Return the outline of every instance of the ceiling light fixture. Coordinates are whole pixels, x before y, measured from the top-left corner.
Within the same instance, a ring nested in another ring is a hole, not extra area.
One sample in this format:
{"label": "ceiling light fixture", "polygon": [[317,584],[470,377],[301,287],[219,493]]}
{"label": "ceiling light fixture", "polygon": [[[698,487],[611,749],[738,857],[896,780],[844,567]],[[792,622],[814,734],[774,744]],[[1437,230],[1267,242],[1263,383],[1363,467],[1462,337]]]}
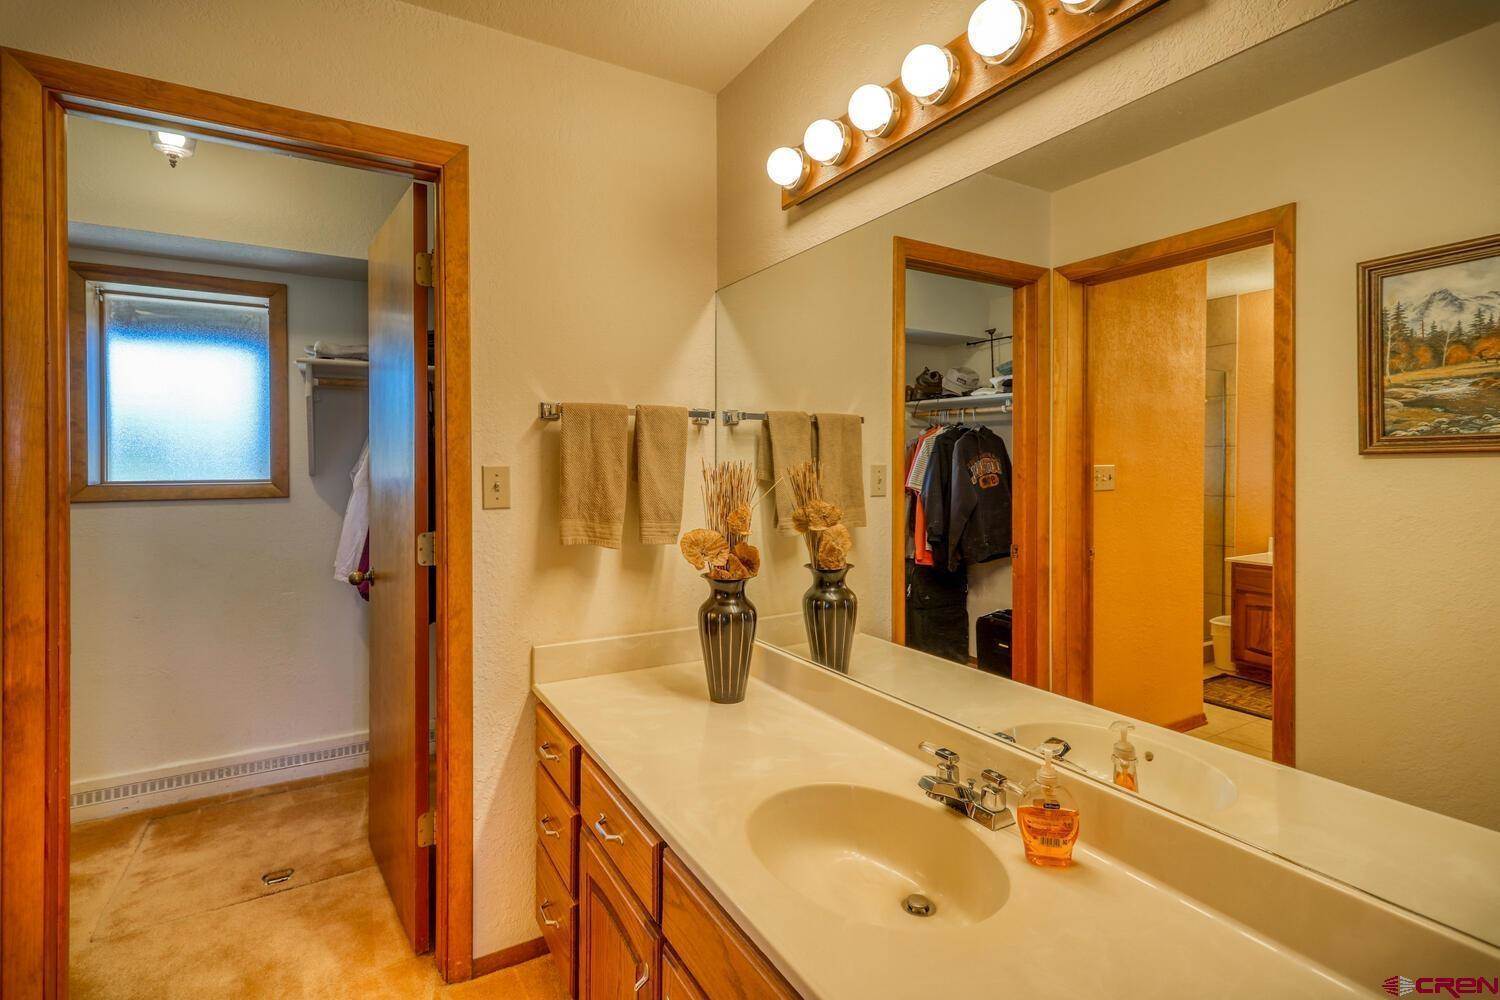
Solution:
{"label": "ceiling light fixture", "polygon": [[1088,14],[1096,12],[1109,5],[1114,0],[1060,0],[1062,8],[1069,14]]}
{"label": "ceiling light fixture", "polygon": [[810,167],[808,160],[801,149],[782,146],[772,151],[766,163],[766,171],[771,180],[787,191],[794,191],[801,186],[808,174]]}
{"label": "ceiling light fixture", "polygon": [[903,87],[923,106],[941,104],[951,95],[959,74],[957,60],[947,48],[928,43],[919,45],[909,52],[903,62],[900,75]]}
{"label": "ceiling light fixture", "polygon": [[967,38],[971,47],[989,65],[1003,65],[1012,62],[1029,40],[1033,29],[1033,23],[1028,7],[1020,0],[984,0],[973,12],[968,24]]}
{"label": "ceiling light fixture", "polygon": [[154,130],[149,133],[152,147],[166,156],[171,167],[175,168],[180,160],[194,156],[197,141],[180,133],[168,131]]}
{"label": "ceiling light fixture", "polygon": [[900,115],[900,99],[890,88],[874,84],[865,84],[856,89],[849,100],[847,111],[850,122],[868,138],[880,138],[890,133],[898,122]]}
{"label": "ceiling light fixture", "polygon": [[816,120],[809,125],[804,134],[802,147],[810,158],[826,166],[833,166],[843,161],[849,152],[851,144],[851,134],[849,128],[843,122],[824,118]]}

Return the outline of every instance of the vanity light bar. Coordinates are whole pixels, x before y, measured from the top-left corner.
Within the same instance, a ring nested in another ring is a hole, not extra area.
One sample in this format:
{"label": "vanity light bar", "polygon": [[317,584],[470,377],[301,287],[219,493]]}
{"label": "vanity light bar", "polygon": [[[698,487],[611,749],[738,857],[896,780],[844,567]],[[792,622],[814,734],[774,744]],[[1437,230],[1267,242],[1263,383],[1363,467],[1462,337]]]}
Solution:
{"label": "vanity light bar", "polygon": [[778,147],[767,164],[768,173],[781,190],[782,209],[789,209],[968,110],[1162,4],[1168,0],[1059,0],[983,0],[972,13],[967,31],[944,46],[924,43],[913,48],[904,60],[900,78],[885,86],[867,83],[855,90],[844,117],[818,120],[810,126],[802,147]]}

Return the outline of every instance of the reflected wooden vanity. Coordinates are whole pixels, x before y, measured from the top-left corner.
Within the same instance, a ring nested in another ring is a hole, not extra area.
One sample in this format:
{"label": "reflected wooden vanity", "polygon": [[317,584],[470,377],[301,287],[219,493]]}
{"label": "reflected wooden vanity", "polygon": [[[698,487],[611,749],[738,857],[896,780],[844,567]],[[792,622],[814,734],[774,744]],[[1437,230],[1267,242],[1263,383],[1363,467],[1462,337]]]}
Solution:
{"label": "reflected wooden vanity", "polygon": [[571,995],[586,1000],[795,1000],[798,996],[618,789],[550,712],[537,707],[537,921]]}
{"label": "reflected wooden vanity", "polygon": [[1231,657],[1239,674],[1262,683],[1270,684],[1273,658],[1272,566],[1268,563],[1255,563],[1232,561],[1231,566]]}

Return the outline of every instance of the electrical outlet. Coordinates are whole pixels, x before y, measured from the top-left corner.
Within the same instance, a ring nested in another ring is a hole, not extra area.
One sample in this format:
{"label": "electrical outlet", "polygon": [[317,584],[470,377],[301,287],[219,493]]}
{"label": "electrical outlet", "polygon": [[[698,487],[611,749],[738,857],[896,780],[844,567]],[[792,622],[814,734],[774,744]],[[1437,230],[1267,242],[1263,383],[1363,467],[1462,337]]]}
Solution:
{"label": "electrical outlet", "polygon": [[1115,489],[1116,470],[1114,465],[1094,465],[1093,470],[1094,491],[1111,491]]}
{"label": "electrical outlet", "polygon": [[483,466],[482,471],[482,508],[487,509],[505,509],[511,507],[510,470],[508,466]]}
{"label": "electrical outlet", "polygon": [[887,493],[887,467],[883,465],[872,465],[870,469],[870,496],[875,497],[885,497]]}

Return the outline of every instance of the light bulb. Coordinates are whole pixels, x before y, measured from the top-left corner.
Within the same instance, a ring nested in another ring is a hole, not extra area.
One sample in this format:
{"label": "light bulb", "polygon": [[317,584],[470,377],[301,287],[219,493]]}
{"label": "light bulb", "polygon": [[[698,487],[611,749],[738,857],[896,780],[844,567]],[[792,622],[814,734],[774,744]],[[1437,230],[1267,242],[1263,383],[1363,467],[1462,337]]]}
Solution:
{"label": "light bulb", "polygon": [[889,88],[875,84],[864,84],[854,91],[848,103],[848,116],[853,125],[868,137],[877,138],[889,134],[899,119],[900,105],[897,95]]}
{"label": "light bulb", "polygon": [[195,152],[196,140],[176,132],[157,130],[152,130],[149,135],[153,148],[165,155],[171,167],[175,167],[181,159],[191,157]]}
{"label": "light bulb", "polygon": [[1088,14],[1096,12],[1108,5],[1113,0],[1061,0],[1061,6],[1068,14]]}
{"label": "light bulb", "polygon": [[984,0],[973,12],[969,21],[967,36],[969,44],[987,64],[1000,65],[1014,61],[1031,34],[1032,22],[1028,8],[1019,0]]}
{"label": "light bulb", "polygon": [[803,141],[803,148],[808,156],[822,164],[829,166],[838,164],[845,158],[850,148],[851,140],[849,129],[843,122],[827,119],[818,119],[809,125],[804,134]]}
{"label": "light bulb", "polygon": [[793,191],[801,185],[807,174],[809,167],[806,157],[800,149],[782,146],[772,151],[766,163],[766,171],[771,180],[787,191]]}
{"label": "light bulb", "polygon": [[921,105],[941,104],[950,94],[958,75],[958,67],[955,57],[945,48],[932,44],[922,44],[912,49],[904,59],[901,70],[901,81],[904,87]]}

